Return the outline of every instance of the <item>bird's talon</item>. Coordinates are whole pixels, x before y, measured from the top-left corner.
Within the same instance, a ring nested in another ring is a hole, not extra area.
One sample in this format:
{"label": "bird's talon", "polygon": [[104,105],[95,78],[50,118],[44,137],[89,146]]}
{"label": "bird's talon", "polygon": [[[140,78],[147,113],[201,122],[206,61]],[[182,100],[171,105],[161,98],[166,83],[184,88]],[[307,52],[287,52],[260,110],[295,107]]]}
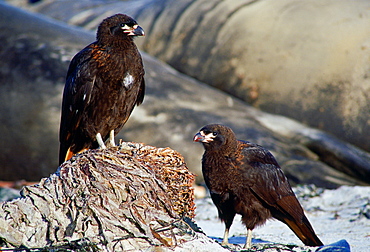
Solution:
{"label": "bird's talon", "polygon": [[97,133],[96,138],[97,141],[99,145],[99,149],[106,149],[106,145],[105,145],[100,133]]}
{"label": "bird's talon", "polygon": [[108,147],[114,147],[116,146],[114,138],[114,130],[112,130],[110,131],[109,142],[107,143]]}

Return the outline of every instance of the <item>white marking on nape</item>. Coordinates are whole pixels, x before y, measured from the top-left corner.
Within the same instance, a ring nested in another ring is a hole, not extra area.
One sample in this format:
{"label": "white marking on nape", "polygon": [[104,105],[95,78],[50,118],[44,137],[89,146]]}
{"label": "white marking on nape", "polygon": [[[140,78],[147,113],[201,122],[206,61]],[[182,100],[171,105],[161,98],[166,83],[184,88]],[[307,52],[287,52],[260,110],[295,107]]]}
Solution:
{"label": "white marking on nape", "polygon": [[85,101],[86,97],[86,92],[83,96],[83,101]]}
{"label": "white marking on nape", "polygon": [[128,73],[127,73],[125,77],[124,78],[123,83],[126,88],[131,88],[129,87],[133,84],[134,80],[134,77]]}

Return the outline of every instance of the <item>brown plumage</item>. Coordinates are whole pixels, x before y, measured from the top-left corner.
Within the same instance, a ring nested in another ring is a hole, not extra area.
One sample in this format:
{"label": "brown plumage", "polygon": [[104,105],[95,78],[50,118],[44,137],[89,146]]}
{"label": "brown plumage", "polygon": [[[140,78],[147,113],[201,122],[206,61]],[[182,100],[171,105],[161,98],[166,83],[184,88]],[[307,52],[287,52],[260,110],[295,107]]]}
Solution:
{"label": "brown plumage", "polygon": [[143,64],[141,56],[133,40],[134,36],[144,36],[144,31],[133,18],[123,14],[118,14],[104,19],[98,28],[96,41],[86,47],[74,56],[68,70],[63,96],[60,130],[60,143],[59,164],[63,163],[75,154],[87,149],[100,147],[105,148],[104,142],[109,138],[109,144],[114,145],[114,137],[121,129],[129,117],[135,105],[140,105],[143,101],[145,89]]}
{"label": "brown plumage", "polygon": [[273,156],[269,151],[260,146],[247,141],[237,140],[233,131],[228,127],[217,124],[205,125],[195,136],[193,140],[202,143],[205,149],[202,161],[202,168],[203,174],[206,184],[210,191],[211,197],[218,210],[219,218],[225,222],[225,231],[223,245],[228,244],[228,233],[231,225],[236,214],[242,214],[242,221],[248,229],[245,247],[250,249],[251,243],[251,231],[257,226],[263,225],[268,218],[275,218],[286,224],[306,246],[321,246],[323,244],[316,235],[314,231],[282,170]]}

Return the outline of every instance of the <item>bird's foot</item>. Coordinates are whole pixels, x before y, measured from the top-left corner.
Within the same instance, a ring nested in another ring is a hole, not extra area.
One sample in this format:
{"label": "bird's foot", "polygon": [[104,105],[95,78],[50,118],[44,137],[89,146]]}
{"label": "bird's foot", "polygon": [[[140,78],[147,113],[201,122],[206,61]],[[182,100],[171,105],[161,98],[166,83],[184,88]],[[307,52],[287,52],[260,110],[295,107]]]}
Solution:
{"label": "bird's foot", "polygon": [[106,149],[106,145],[105,145],[100,133],[97,133],[96,138],[99,145],[99,148],[102,149]]}
{"label": "bird's foot", "polygon": [[221,244],[221,246],[226,247],[227,247],[231,244],[228,242],[224,242],[224,240]]}
{"label": "bird's foot", "polygon": [[243,248],[244,250],[248,250],[251,249],[251,244],[247,245],[246,243]]}
{"label": "bird's foot", "polygon": [[229,229],[230,228],[225,228],[225,230],[223,240],[221,244],[223,246],[228,246],[230,245],[228,241]]}
{"label": "bird's foot", "polygon": [[244,246],[244,249],[249,249],[251,248],[252,238],[252,230],[250,229],[247,230],[246,242]]}
{"label": "bird's foot", "polygon": [[114,130],[111,130],[110,133],[109,140],[107,144],[108,147],[112,147],[116,146],[114,136]]}

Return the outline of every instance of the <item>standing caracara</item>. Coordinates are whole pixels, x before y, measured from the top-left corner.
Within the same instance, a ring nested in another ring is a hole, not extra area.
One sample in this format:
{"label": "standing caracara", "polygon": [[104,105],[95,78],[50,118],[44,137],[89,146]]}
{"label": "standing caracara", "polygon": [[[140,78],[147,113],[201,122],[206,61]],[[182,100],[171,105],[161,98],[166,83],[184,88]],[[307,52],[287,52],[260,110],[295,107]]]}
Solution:
{"label": "standing caracara", "polygon": [[222,244],[227,246],[229,229],[236,214],[242,215],[242,221],[247,228],[247,236],[245,248],[251,248],[251,234],[253,229],[257,226],[264,224],[266,220],[273,217],[286,224],[306,246],[319,246],[324,245],[316,235],[313,229],[283,172],[272,154],[267,150],[260,146],[247,141],[237,140],[233,131],[228,127],[217,124],[205,125],[195,136],[193,140],[202,143],[205,150],[202,160],[202,168],[203,174],[206,184],[210,191],[211,197],[218,210],[219,217],[225,224],[225,231]]}
{"label": "standing caracara", "polygon": [[105,148],[105,142],[109,137],[109,145],[115,145],[114,137],[121,129],[128,119],[135,105],[139,105],[143,102],[145,89],[144,70],[141,56],[134,42],[134,36],[144,36],[144,31],[133,18],[123,14],[117,14],[103,20],[98,28],[96,41],[92,43],[75,55],[70,64],[67,75],[63,96],[60,130],[60,147],[59,160],[60,164],[69,159],[75,154],[91,148]]}

